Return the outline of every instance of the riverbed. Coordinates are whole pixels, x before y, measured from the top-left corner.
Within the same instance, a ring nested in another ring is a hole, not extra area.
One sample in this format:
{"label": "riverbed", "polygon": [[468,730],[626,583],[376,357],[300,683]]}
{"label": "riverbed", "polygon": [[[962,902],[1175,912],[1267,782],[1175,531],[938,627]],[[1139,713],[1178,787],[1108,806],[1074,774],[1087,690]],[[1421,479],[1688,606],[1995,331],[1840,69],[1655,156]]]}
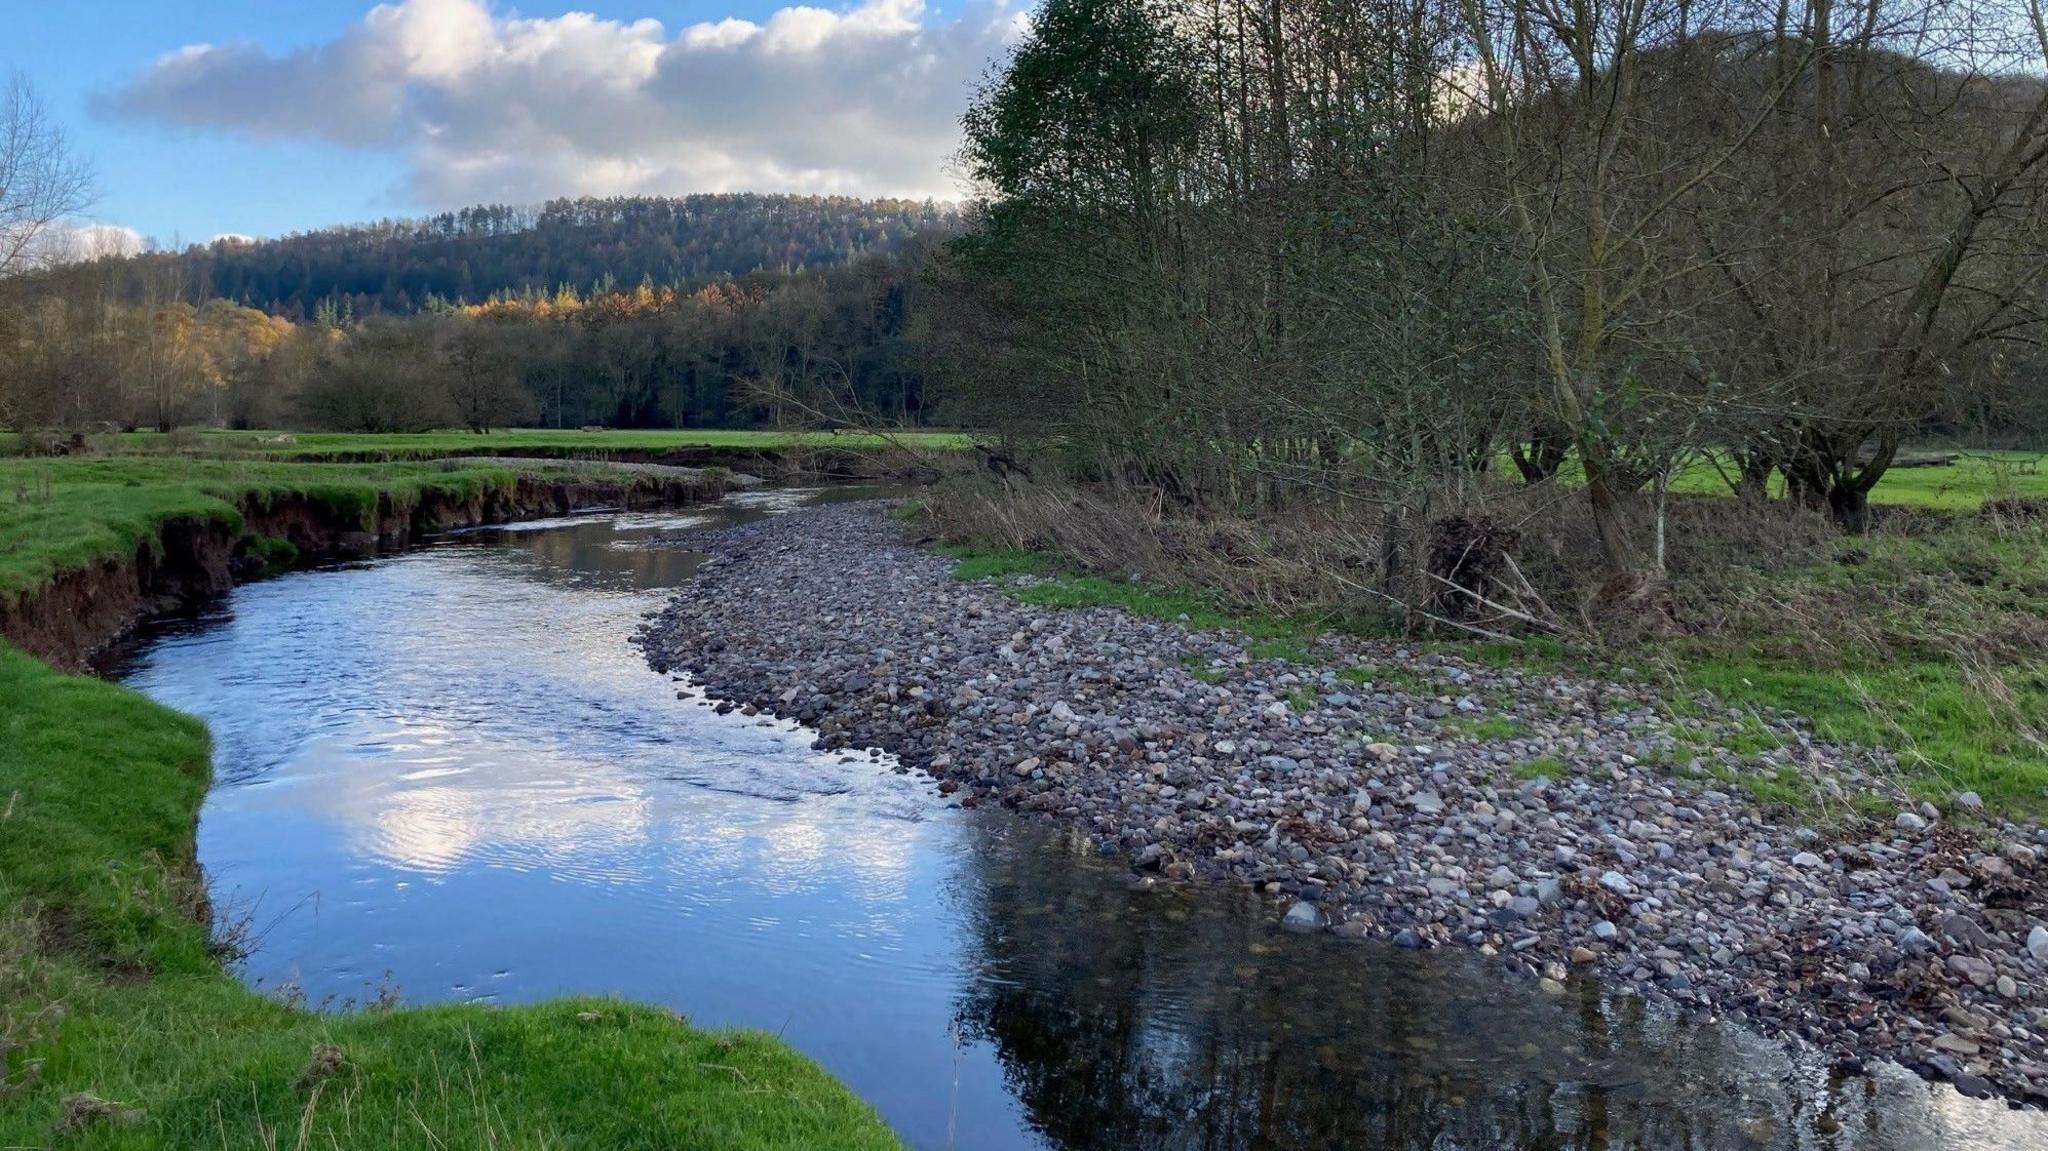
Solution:
{"label": "riverbed", "polygon": [[2013,1148],[2048,1145],[2042,1116],[1964,1097],[1891,1067],[1847,1079],[1733,1025],[1696,1023],[1586,980],[1550,997],[1456,950],[1418,952],[1280,933],[1270,907],[1240,887],[1134,883],[1129,871],[1058,830],[999,811],[967,811],[878,752],[820,752],[797,724],[714,709],[688,685],[652,671],[628,638],[703,562],[694,534],[867,491],[749,492],[701,509],[598,515],[465,533],[386,560],[306,571],[241,588],[204,615],[148,627],[108,667],[132,686],[208,721],[216,740],[216,784],[200,819],[199,850],[217,912],[250,949],[242,975],[276,993],[338,1008],[386,999],[517,1001],[605,992],[668,1005],[697,1022],[776,1032],[846,1081],[918,1149],[1669,1147]]}

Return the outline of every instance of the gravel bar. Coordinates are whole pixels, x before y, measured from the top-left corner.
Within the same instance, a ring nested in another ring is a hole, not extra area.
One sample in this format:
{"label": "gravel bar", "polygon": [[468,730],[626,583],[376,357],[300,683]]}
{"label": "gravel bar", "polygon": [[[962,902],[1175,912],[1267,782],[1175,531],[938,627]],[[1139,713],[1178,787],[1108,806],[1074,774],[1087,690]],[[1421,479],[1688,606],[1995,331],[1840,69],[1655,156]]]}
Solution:
{"label": "gravel bar", "polygon": [[[1105,852],[1126,856],[1141,883],[1228,879],[1268,892],[1281,927],[1423,947],[1471,946],[1552,994],[1576,977],[1612,980],[1694,1017],[1731,1015],[1819,1048],[1844,1070],[1888,1058],[1973,1095],[2048,1106],[2048,830],[1989,817],[1967,792],[1942,809],[1911,803],[1888,779],[1885,754],[1823,745],[1797,717],[1736,712],[1702,696],[1673,712],[1651,687],[1487,664],[1411,644],[1324,637],[1304,663],[1254,657],[1248,638],[1100,608],[1068,610],[1021,604],[995,582],[957,582],[949,559],[914,546],[874,502],[826,506],[697,536],[712,559],[638,637],[653,667],[688,675],[724,708],[790,717],[815,727],[821,748],[885,748],[965,805],[996,804],[1081,826]],[[1751,800],[1738,773],[1790,770],[1830,814],[1811,828]]]}

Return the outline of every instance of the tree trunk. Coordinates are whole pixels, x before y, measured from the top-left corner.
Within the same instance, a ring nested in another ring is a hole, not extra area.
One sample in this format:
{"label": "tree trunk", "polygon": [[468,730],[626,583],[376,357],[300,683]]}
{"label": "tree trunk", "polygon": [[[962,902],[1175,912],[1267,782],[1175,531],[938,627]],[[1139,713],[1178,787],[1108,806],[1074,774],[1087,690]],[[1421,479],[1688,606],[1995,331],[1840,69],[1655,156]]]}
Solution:
{"label": "tree trunk", "polygon": [[1870,518],[1867,491],[1862,485],[1850,482],[1839,482],[1828,490],[1827,501],[1831,515],[1838,526],[1846,532],[1859,535],[1867,533],[1870,526]]}
{"label": "tree trunk", "polygon": [[1737,492],[1738,498],[1747,502],[1762,502],[1768,499],[1770,475],[1773,469],[1773,463],[1769,455],[1760,451],[1752,451],[1741,455]]}
{"label": "tree trunk", "polygon": [[1553,477],[1568,453],[1569,445],[1567,431],[1553,423],[1543,420],[1532,431],[1530,441],[1526,448],[1520,442],[1510,443],[1511,457],[1524,482],[1531,485],[1546,481]]}
{"label": "tree trunk", "polygon": [[1637,573],[1636,559],[1607,470],[1593,459],[1588,459],[1586,465],[1588,498],[1609,571],[1617,575]]}

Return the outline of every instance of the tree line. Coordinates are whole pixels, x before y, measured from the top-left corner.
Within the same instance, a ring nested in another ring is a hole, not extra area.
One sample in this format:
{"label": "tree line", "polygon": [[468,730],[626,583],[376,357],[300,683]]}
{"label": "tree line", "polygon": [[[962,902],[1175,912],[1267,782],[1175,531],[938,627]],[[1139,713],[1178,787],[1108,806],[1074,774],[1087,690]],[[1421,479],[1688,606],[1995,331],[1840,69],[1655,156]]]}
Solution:
{"label": "tree line", "polygon": [[90,203],[91,176],[25,81],[16,76],[0,104],[0,427],[26,431],[188,426],[321,428],[382,432],[450,426],[742,426],[841,411],[916,423],[926,415],[920,268],[958,224],[953,209],[929,203],[757,195],[558,200],[535,210],[485,205],[427,218],[135,255],[70,251],[63,223]]}
{"label": "tree line", "polygon": [[463,426],[482,431],[506,425],[654,427],[750,426],[849,402],[861,411],[917,423],[926,411],[918,275],[927,242],[802,273],[761,273],[702,284],[526,291],[468,305],[436,299],[414,315],[358,315],[346,305],[325,304],[304,322],[202,293],[184,278],[183,264],[103,261],[33,281],[0,281],[0,427],[23,429],[172,428],[190,425],[242,428],[301,427],[372,432]]}
{"label": "tree line", "polygon": [[163,274],[160,265],[177,265],[177,274],[204,298],[223,298],[297,321],[311,319],[320,308],[347,309],[354,315],[410,314],[444,300],[473,304],[503,293],[551,292],[564,283],[594,295],[641,283],[690,284],[760,272],[793,273],[896,252],[918,235],[951,225],[954,209],[931,202],[816,196],[709,194],[676,198],[640,197],[561,199],[540,206],[480,205],[424,218],[327,228],[265,241],[225,238],[204,246],[148,254],[131,261],[138,275]]}
{"label": "tree line", "polygon": [[1783,489],[1857,530],[1869,524],[1868,493],[1914,437],[1962,429],[2039,435],[2048,290],[2048,26],[2037,0],[1771,0],[1047,0],[1007,67],[993,75],[966,114],[963,165],[983,192],[973,225],[932,272],[942,387],[963,419],[1050,447],[1096,478],[1140,486],[1195,507],[1255,510],[1288,493],[1343,494],[1379,508],[1390,538],[1415,531],[1448,492],[1572,473],[1620,591],[1654,582],[1664,556],[1623,505],[1659,498],[1675,473],[1710,454],[1746,495]]}

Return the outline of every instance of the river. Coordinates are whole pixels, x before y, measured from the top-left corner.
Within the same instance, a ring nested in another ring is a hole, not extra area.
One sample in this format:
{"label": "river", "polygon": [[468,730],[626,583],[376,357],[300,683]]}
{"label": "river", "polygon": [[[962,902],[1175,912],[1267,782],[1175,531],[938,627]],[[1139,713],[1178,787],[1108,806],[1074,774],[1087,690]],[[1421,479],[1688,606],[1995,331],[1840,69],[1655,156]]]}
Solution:
{"label": "river", "polygon": [[700,563],[691,533],[870,491],[748,492],[700,509],[596,515],[464,533],[389,559],[309,570],[240,588],[202,615],[151,624],[112,654],[105,671],[212,726],[217,779],[201,816],[198,848],[218,914],[253,948],[239,969],[247,980],[317,1006],[612,994],[669,1005],[702,1025],[754,1027],[781,1035],[867,1098],[914,1149],[1082,1151],[1369,1148],[2012,1148],[2048,1146],[2048,1121],[1886,1068],[1846,1079],[1735,1026],[1688,1022],[1591,983],[1550,998],[1459,951],[1420,953],[1277,933],[1272,909],[1240,889],[1137,888],[1126,871],[1049,828],[1000,812],[963,811],[882,754],[817,753],[799,726],[715,709],[644,662],[627,637]]}

